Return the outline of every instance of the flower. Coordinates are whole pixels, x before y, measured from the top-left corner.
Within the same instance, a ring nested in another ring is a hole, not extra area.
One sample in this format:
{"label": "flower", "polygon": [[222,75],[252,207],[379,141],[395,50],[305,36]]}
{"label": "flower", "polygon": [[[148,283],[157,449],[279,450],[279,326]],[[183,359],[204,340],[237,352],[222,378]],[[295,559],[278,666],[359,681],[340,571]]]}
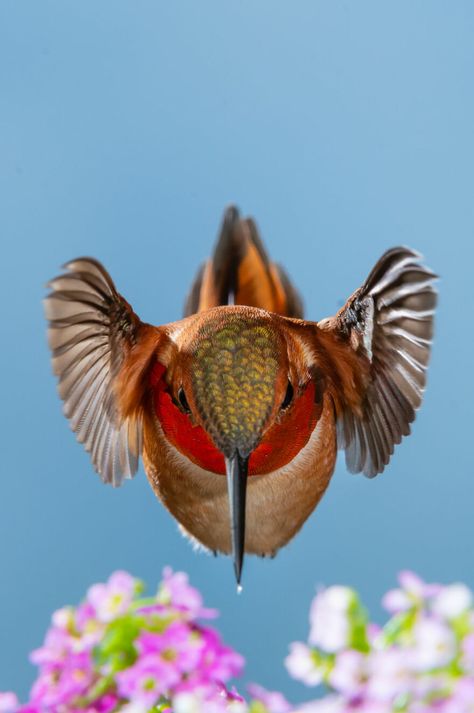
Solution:
{"label": "flower", "polygon": [[414,677],[408,662],[407,652],[397,648],[392,648],[373,652],[368,659],[367,676],[368,680],[366,689],[368,697],[378,701],[391,702],[396,698],[404,695],[412,690]]}
{"label": "flower", "polygon": [[188,577],[185,573],[181,572],[174,573],[170,566],[163,569],[163,578],[157,594],[157,602],[161,604],[170,605],[175,608],[188,613],[193,619],[200,618],[215,618],[217,614],[216,610],[203,608],[203,602],[202,597],[198,590],[189,585]]}
{"label": "flower", "polygon": [[279,692],[269,691],[257,684],[249,684],[247,689],[253,699],[259,701],[264,705],[267,712],[270,713],[290,713],[292,707],[283,695]]}
{"label": "flower", "polygon": [[439,713],[474,713],[474,613],[472,592],[463,584],[445,586],[427,584],[411,571],[399,574],[400,587],[389,592],[383,600],[393,614],[383,628],[369,621],[355,591],[338,585],[319,591],[311,604],[309,643],[293,642],[285,662],[290,676],[312,687],[324,683],[328,691],[320,697],[294,709],[278,691],[269,691],[254,683],[248,687],[253,699],[249,706],[230,682],[243,671],[244,658],[223,642],[218,632],[197,619],[216,615],[215,611],[204,608],[201,594],[190,585],[186,574],[166,568],[157,596],[144,600],[138,599],[140,583],[126,572],[115,572],[107,582],[89,588],[86,600],[77,607],[64,607],[54,612],[44,643],[31,654],[31,660],[39,669],[27,704],[19,705],[14,693],[0,693],[0,713],[150,713],[267,713]]}
{"label": "flower", "polygon": [[414,628],[414,645],[412,653],[412,664],[415,670],[425,671],[442,667],[450,663],[456,655],[456,639],[454,634],[450,628],[444,623],[432,617],[425,617],[417,622]]}
{"label": "flower", "polygon": [[341,650],[348,645],[351,634],[351,623],[349,617],[349,610],[356,602],[356,595],[350,588],[339,586],[333,586],[319,592],[313,600],[310,611],[310,626],[309,642],[327,652],[334,653]]}
{"label": "flower", "polygon": [[328,679],[332,688],[339,692],[352,697],[357,697],[363,692],[367,678],[367,657],[359,652],[351,650],[345,650],[336,655],[334,666],[330,672]]}
{"label": "flower", "polygon": [[11,692],[0,692],[0,713],[15,713],[19,705],[18,699],[15,693]]}
{"label": "flower", "polygon": [[137,660],[134,665],[118,673],[116,677],[118,692],[120,696],[143,705],[148,709],[154,705],[162,695],[167,693],[181,679],[177,670],[159,657],[151,654],[147,654]]}
{"label": "flower", "polygon": [[244,660],[242,656],[230,648],[223,645],[220,638],[219,634],[210,628],[200,630],[203,641],[203,645],[199,667],[200,675],[203,679],[210,681],[219,681],[226,682],[232,678],[239,676],[242,672],[244,664]]}
{"label": "flower", "polygon": [[449,620],[457,618],[467,611],[471,607],[473,599],[472,593],[468,587],[460,583],[456,583],[440,590],[433,599],[431,603],[431,610],[439,617]]}
{"label": "flower", "polygon": [[304,683],[309,686],[314,686],[320,684],[323,678],[323,672],[321,667],[317,665],[312,650],[305,644],[298,642],[293,642],[290,646],[290,652],[285,661],[285,665],[290,675],[294,678]]}
{"label": "flower", "polygon": [[89,590],[87,596],[87,601],[93,608],[96,617],[99,621],[107,623],[119,616],[127,611],[139,586],[138,580],[134,579],[131,575],[123,571],[117,571],[111,576],[106,584],[97,584],[92,586]]}
{"label": "flower", "polygon": [[440,585],[434,584],[427,584],[416,574],[408,570],[404,570],[399,573],[398,580],[402,588],[391,590],[385,594],[382,600],[382,604],[390,613],[394,614],[408,610],[423,603],[424,599],[428,599],[441,591]]}
{"label": "flower", "polygon": [[474,676],[474,632],[467,635],[464,640],[462,644],[462,664],[465,670]]}
{"label": "flower", "polygon": [[310,702],[301,706],[297,709],[296,713],[349,713],[345,702],[343,698],[338,696],[329,695],[319,700]]}

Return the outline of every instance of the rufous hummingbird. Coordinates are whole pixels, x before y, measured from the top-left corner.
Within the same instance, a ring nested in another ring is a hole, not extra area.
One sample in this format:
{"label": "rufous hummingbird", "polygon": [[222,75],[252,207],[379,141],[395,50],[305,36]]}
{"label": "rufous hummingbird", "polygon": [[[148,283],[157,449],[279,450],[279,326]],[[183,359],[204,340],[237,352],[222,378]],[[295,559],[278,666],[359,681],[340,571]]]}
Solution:
{"label": "rufous hummingbird", "polygon": [[304,320],[301,299],[283,269],[269,260],[253,219],[241,219],[235,206],[226,209],[213,257],[200,268],[186,301],[184,319],[159,327],[142,322],[118,291],[106,270],[95,258],[78,258],[64,265],[66,272],[49,283],[50,292],[45,300],[49,342],[65,414],[104,482],[117,486],[135,474],[140,455],[154,493],[177,520],[183,532],[209,550],[233,555],[236,578],[240,582],[244,552],[272,556],[293,538],[323,496],[335,468],[337,449],[344,449],[348,471],[372,477],[383,471],[401,437],[408,435],[424,390],[433,330],[433,316],[436,303],[435,275],[421,263],[421,255],[403,246],[388,250],[336,315],[317,322]]}

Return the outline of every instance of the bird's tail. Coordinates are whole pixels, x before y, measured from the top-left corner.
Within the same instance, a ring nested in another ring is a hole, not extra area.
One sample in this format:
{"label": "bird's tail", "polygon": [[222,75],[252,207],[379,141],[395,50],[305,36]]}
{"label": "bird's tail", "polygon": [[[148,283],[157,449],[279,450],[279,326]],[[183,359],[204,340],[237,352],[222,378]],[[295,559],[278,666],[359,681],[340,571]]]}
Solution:
{"label": "bird's tail", "polygon": [[229,305],[246,305],[263,309],[289,317],[303,318],[303,308],[301,298],[282,267],[270,261],[260,238],[256,224],[252,218],[240,218],[239,212],[233,205],[226,209],[217,242],[212,257],[201,266],[193,283],[185,304],[184,317],[213,307]]}

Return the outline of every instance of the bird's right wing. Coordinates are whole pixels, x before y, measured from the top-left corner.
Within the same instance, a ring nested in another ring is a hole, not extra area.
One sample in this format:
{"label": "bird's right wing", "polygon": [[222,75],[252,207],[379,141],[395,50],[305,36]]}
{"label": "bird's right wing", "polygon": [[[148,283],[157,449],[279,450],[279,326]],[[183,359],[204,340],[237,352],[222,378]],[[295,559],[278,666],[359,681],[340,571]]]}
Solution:
{"label": "bird's right wing", "polygon": [[[128,357],[132,356],[137,347],[154,328],[142,323],[122,296],[118,293],[110,276],[99,262],[91,258],[79,258],[64,265],[67,271],[49,282],[50,292],[45,300],[45,312],[49,322],[48,339],[52,354],[53,369],[59,381],[58,390],[64,404],[64,412],[78,440],[90,454],[93,465],[105,482],[120,485],[123,479],[132,477],[136,472],[141,451],[142,427],[139,411],[124,415],[120,407],[117,389],[117,378]],[[152,332],[151,340],[156,341],[157,337]]]}
{"label": "bird's right wing", "polygon": [[382,471],[388,462],[396,444],[410,432],[410,425],[422,400],[431,348],[434,312],[437,296],[433,283],[437,276],[423,265],[419,254],[405,247],[397,247],[386,252],[377,263],[365,282],[350,298],[337,315],[318,324],[322,335],[332,339],[333,348],[344,349],[356,366],[355,370],[365,374],[359,402],[349,405],[343,401],[338,413],[338,447],[345,449],[347,467],[352,472],[362,472],[370,478]]}

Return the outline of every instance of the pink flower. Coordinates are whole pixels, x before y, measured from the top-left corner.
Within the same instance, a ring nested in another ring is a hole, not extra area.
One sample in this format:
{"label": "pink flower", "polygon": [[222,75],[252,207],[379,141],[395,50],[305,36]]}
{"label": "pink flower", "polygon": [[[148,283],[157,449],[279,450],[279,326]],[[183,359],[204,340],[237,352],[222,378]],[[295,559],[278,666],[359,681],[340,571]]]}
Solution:
{"label": "pink flower", "polygon": [[154,705],[161,695],[167,694],[173,686],[179,682],[180,674],[177,669],[165,662],[159,657],[153,654],[148,654],[138,659],[134,665],[118,673],[116,677],[118,691],[120,696],[149,708]]}
{"label": "pink flower", "polygon": [[290,713],[292,707],[281,693],[269,691],[257,684],[249,684],[247,688],[252,698],[263,703],[268,713]]}
{"label": "pink flower", "polygon": [[37,666],[58,666],[65,662],[68,656],[73,650],[73,639],[65,630],[53,627],[47,632],[43,646],[32,651],[30,655],[30,661]]}
{"label": "pink flower", "polygon": [[93,709],[96,713],[111,713],[117,706],[119,700],[117,696],[112,693],[107,693],[95,701],[94,700]]}
{"label": "pink flower", "polygon": [[70,703],[77,697],[85,694],[93,680],[92,660],[88,651],[77,654],[71,652],[60,666],[46,666],[32,687],[31,696],[31,702],[46,707],[51,707]]}
{"label": "pink flower", "polygon": [[189,613],[192,619],[199,618],[214,618],[218,615],[216,610],[203,608],[203,602],[202,597],[198,590],[189,585],[189,580],[187,575],[182,572],[178,572],[174,573],[170,566],[163,569],[163,580],[158,592],[157,599],[159,604],[169,605],[181,611]]}
{"label": "pink flower", "polygon": [[107,623],[127,612],[136,592],[138,585],[138,581],[124,571],[118,571],[111,575],[111,576],[106,584],[96,584],[89,588],[87,595],[87,601],[92,606],[96,616],[99,621]]}
{"label": "pink flower", "polygon": [[172,667],[181,673],[188,673],[195,670],[202,655],[204,644],[201,636],[179,621],[171,623],[165,631],[161,634],[145,631],[141,633],[136,642],[136,646],[140,655],[156,654],[162,661],[163,665]]}
{"label": "pink flower", "polygon": [[203,644],[198,669],[199,675],[204,680],[226,682],[230,679],[240,675],[245,662],[242,656],[230,648],[223,645],[217,632],[209,628],[198,629],[201,633]]}

